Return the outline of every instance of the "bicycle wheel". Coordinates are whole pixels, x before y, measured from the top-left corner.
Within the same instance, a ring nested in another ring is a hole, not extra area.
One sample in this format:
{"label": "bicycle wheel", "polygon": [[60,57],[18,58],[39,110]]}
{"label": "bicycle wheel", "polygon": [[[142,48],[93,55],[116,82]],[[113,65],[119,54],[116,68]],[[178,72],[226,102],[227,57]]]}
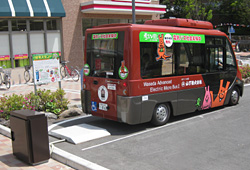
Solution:
{"label": "bicycle wheel", "polygon": [[2,85],[3,81],[1,72],[0,74],[0,85]]}
{"label": "bicycle wheel", "polygon": [[62,79],[66,77],[66,68],[63,66],[61,66],[60,69],[60,71]]}
{"label": "bicycle wheel", "polygon": [[71,78],[76,82],[79,80],[80,76],[79,72],[75,69],[73,69],[71,73]]}
{"label": "bicycle wheel", "polygon": [[5,83],[7,89],[9,89],[11,85],[11,81],[9,80],[8,79]]}
{"label": "bicycle wheel", "polygon": [[27,71],[24,71],[24,78],[26,83],[30,81],[30,75],[29,71],[25,70]]}

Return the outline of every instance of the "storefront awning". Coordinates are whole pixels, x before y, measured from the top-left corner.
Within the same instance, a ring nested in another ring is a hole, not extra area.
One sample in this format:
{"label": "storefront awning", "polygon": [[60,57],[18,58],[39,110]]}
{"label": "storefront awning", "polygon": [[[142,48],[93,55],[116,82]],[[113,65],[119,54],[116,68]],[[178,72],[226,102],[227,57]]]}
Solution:
{"label": "storefront awning", "polygon": [[1,0],[0,11],[0,18],[1,16],[24,17],[65,17],[65,13],[61,0]]}
{"label": "storefront awning", "polygon": [[[95,13],[114,14],[120,13],[123,14],[132,14],[132,3],[130,2],[125,2],[105,1],[88,1],[90,2],[81,3],[81,12],[86,13]],[[136,3],[135,7],[136,13],[137,14],[143,15],[162,14],[166,13],[166,6],[164,5],[149,4],[141,3]]]}

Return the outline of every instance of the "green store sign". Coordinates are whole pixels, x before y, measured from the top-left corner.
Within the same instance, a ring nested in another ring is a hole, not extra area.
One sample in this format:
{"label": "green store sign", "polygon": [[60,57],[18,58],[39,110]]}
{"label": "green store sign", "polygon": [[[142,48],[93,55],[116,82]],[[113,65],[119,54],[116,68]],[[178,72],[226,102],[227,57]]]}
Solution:
{"label": "green store sign", "polygon": [[140,32],[139,37],[140,42],[159,42],[159,40],[158,36],[165,37],[172,39],[172,42],[175,43],[200,43],[204,44],[205,42],[205,35],[199,34],[190,34],[178,33],[174,33],[150,32]]}
{"label": "green store sign", "polygon": [[37,54],[32,54],[33,61],[34,60],[42,60],[55,59],[59,59],[59,53],[58,52],[56,53],[51,53]]}

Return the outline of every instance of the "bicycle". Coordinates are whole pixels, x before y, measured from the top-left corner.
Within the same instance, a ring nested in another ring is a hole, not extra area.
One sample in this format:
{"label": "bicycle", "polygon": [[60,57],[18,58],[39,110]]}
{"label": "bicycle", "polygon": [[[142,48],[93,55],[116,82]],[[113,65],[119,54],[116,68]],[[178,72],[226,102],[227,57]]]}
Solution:
{"label": "bicycle", "polygon": [[62,79],[66,77],[67,75],[67,77],[71,77],[73,80],[73,81],[77,82],[79,80],[80,76],[80,74],[78,70],[73,68],[74,67],[71,67],[71,71],[67,66],[66,63],[70,62],[68,61],[63,61],[65,62],[61,62],[62,67],[61,65],[60,70],[60,71]]}
{"label": "bicycle", "polygon": [[5,84],[7,89],[9,89],[11,86],[11,69],[5,69],[4,71],[3,67],[7,68],[6,67],[4,64],[1,68],[0,66],[0,85]]}
{"label": "bicycle", "polygon": [[31,78],[31,74],[32,75],[30,70],[31,70],[32,65],[26,65],[25,68],[24,74],[24,78],[27,84],[30,80]]}

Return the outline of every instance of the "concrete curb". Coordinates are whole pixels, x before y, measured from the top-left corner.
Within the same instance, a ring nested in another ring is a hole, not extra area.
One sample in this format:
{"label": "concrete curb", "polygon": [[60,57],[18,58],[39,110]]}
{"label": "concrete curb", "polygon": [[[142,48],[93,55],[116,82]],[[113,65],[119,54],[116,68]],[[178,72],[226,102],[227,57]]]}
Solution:
{"label": "concrete curb", "polygon": [[[57,161],[69,166],[75,169],[82,169],[99,170],[109,170],[105,168],[96,164],[81,158],[65,151],[56,147],[52,145],[52,149],[51,158],[52,158]],[[0,125],[0,133],[5,136],[9,138],[11,138],[11,129],[2,125]]]}
{"label": "concrete curb", "polygon": [[67,152],[56,147],[54,147],[52,153],[51,157],[56,160],[64,164],[72,167],[76,169],[83,169],[100,170],[109,170],[96,164],[86,160],[74,155]]}
{"label": "concrete curb", "polygon": [[2,125],[0,125],[0,133],[5,136],[9,138],[11,138],[11,129]]}

